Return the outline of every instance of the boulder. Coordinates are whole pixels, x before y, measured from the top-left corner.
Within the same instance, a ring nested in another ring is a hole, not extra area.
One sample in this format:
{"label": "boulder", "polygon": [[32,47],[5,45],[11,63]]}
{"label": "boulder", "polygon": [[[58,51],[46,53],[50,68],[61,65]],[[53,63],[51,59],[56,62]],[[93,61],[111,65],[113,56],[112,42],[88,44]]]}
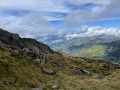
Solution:
{"label": "boulder", "polygon": [[54,70],[46,68],[42,68],[42,72],[47,74],[51,74],[51,75],[56,73]]}

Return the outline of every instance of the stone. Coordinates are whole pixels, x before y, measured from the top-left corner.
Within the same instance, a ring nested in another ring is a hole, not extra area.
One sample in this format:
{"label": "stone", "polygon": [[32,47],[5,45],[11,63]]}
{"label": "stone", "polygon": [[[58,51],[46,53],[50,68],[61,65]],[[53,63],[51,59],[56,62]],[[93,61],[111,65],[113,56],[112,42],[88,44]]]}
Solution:
{"label": "stone", "polygon": [[76,74],[81,74],[84,73],[80,70],[76,70]]}
{"label": "stone", "polygon": [[48,60],[51,58],[48,56],[42,55],[40,55],[36,57],[35,62],[39,63],[40,64],[45,64],[47,61]]}
{"label": "stone", "polygon": [[38,87],[38,88],[27,89],[30,90],[43,90],[43,88],[42,87]]}
{"label": "stone", "polygon": [[55,61],[55,64],[62,69],[64,69],[66,68],[57,61]]}
{"label": "stone", "polygon": [[10,48],[14,50],[19,49],[17,46],[10,46]]}
{"label": "stone", "polygon": [[91,75],[91,73],[85,70],[83,70],[83,72],[89,74],[87,75]]}
{"label": "stone", "polygon": [[120,70],[120,65],[118,67]]}
{"label": "stone", "polygon": [[44,69],[41,69],[43,73],[50,74],[51,74],[51,75],[56,73],[54,70],[46,68],[42,68]]}
{"label": "stone", "polygon": [[111,73],[108,73],[104,74],[104,76],[107,76],[113,74]]}
{"label": "stone", "polygon": [[58,85],[56,84],[54,85],[52,85],[52,89],[54,89],[58,88]]}
{"label": "stone", "polygon": [[29,50],[29,48],[24,48],[23,51],[23,56],[27,58],[31,58],[34,59],[38,56],[36,54]]}
{"label": "stone", "polygon": [[76,74],[80,74],[85,73],[89,75],[91,75],[91,73],[86,70],[84,70],[78,67],[76,67]]}
{"label": "stone", "polygon": [[113,72],[117,72],[118,70],[119,69],[114,69]]}

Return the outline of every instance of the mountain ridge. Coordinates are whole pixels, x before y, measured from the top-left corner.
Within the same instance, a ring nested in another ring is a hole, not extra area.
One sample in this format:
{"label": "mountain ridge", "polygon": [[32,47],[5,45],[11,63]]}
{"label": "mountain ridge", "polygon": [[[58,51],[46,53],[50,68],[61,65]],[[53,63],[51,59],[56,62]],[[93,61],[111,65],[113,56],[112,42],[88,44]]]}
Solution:
{"label": "mountain ridge", "polygon": [[13,48],[17,48],[20,49],[32,47],[33,48],[37,48],[38,49],[37,52],[41,51],[47,53],[51,54],[56,53],[52,50],[51,50],[49,46],[40,42],[37,41],[37,40],[29,38],[22,38],[17,34],[11,33],[2,29],[0,29],[0,40],[1,42],[10,46]]}

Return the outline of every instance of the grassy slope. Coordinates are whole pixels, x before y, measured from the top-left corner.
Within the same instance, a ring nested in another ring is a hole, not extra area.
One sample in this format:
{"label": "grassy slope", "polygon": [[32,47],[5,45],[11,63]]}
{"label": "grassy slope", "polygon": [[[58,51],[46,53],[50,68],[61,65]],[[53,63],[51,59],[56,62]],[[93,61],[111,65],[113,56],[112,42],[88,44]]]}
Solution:
{"label": "grassy slope", "polygon": [[[119,70],[111,75],[106,77],[103,75],[117,68],[118,65],[106,61],[93,59],[87,58],[75,58],[68,56],[66,56],[50,55],[51,58],[46,64],[42,65],[37,64],[31,59],[27,59],[23,57],[20,53],[20,51],[16,50],[14,51],[6,47],[2,44],[0,44],[0,90],[16,90],[16,88],[22,89],[20,90],[25,90],[29,88],[32,88],[41,86],[46,90],[54,90],[50,88],[52,85],[57,84],[59,85],[59,89],[57,90],[118,90],[120,89],[119,85],[120,81],[120,70]],[[73,68],[73,66],[77,66],[81,68],[89,71],[93,75],[81,74],[79,75],[75,74],[75,68]],[[57,73],[54,75],[48,75],[42,72],[41,69],[42,67],[49,68],[50,68],[56,71]],[[55,61],[59,61],[61,65],[62,65],[66,68],[64,69],[62,69],[58,67],[55,63]],[[91,63],[88,63],[87,60],[91,61]]]}
{"label": "grassy slope", "polygon": [[81,43],[80,41],[80,43],[76,43],[76,44],[67,48],[66,51],[70,53],[70,55],[75,56],[81,56],[88,57],[92,58],[103,59],[114,62],[119,63],[120,63],[120,54],[119,56],[120,50],[120,40],[109,42],[107,42],[95,39],[94,37],[93,40],[89,40],[91,41]]}
{"label": "grassy slope", "polygon": [[106,55],[105,51],[107,47],[107,46],[98,45],[94,45],[90,47],[86,47],[78,49],[73,49],[70,54],[74,56],[81,56],[95,58],[104,59],[104,58]]}

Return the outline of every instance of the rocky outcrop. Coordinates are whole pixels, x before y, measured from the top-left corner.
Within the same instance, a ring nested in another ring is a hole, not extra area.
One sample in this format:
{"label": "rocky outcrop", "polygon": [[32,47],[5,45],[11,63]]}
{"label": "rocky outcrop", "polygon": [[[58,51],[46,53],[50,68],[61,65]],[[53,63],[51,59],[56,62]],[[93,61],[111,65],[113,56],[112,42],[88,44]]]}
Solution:
{"label": "rocky outcrop", "polygon": [[21,38],[18,34],[14,34],[9,32],[2,29],[0,29],[0,41],[5,44],[10,46],[12,50],[13,49],[19,49],[28,48],[33,50],[33,52],[43,52],[49,54],[51,54],[56,53],[52,50],[51,50],[49,46],[40,42],[39,42],[34,39],[28,38]]}
{"label": "rocky outcrop", "polygon": [[31,58],[34,59],[35,62],[41,64],[45,64],[50,58],[51,57],[44,54],[41,54],[37,55],[34,48],[24,48],[22,51],[23,56],[27,58]]}

